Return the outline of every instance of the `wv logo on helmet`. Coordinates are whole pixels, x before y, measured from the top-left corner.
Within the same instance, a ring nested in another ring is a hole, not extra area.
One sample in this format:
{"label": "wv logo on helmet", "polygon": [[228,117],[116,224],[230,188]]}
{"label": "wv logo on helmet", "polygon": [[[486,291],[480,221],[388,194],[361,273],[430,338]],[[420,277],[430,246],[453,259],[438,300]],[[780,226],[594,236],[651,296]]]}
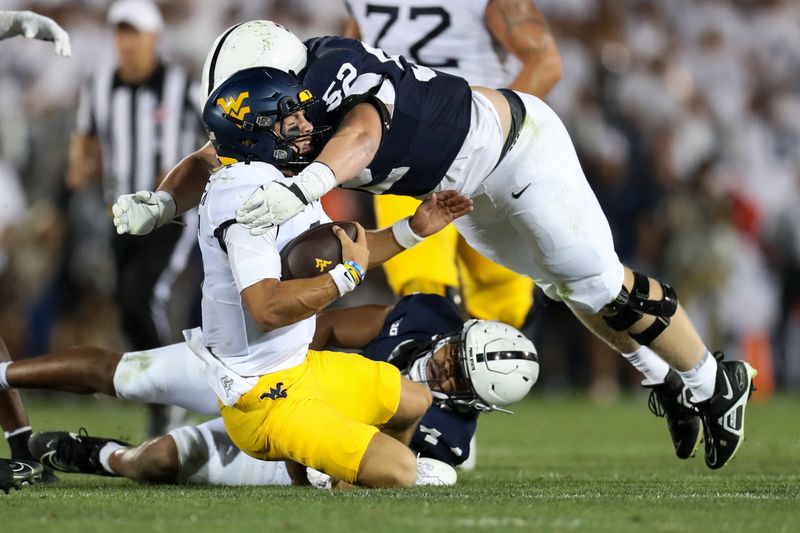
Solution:
{"label": "wv logo on helmet", "polygon": [[229,96],[227,100],[220,97],[217,99],[216,104],[223,108],[224,113],[240,121],[243,121],[245,115],[250,112],[250,107],[246,106],[242,107],[245,99],[249,98],[249,91],[241,92],[234,100],[234,96]]}
{"label": "wv logo on helmet", "polygon": [[283,384],[282,382],[278,382],[274,388],[271,387],[269,393],[263,393],[260,397],[261,400],[268,398],[269,399],[276,400],[280,398],[287,398],[287,390],[282,390]]}

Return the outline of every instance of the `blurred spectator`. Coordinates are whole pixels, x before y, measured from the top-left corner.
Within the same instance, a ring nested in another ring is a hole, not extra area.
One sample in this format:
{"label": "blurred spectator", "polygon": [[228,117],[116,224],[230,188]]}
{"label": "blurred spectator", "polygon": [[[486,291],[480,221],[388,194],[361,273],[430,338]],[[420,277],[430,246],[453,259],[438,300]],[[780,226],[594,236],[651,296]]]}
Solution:
{"label": "blurred spectator", "polygon": [[[109,9],[108,22],[114,29],[114,41],[117,54],[117,65],[100,68],[82,90],[75,133],[71,142],[70,164],[67,180],[70,189],[81,190],[102,176],[106,201],[109,206],[121,195],[143,190],[154,190],[167,171],[198,144],[199,125],[198,108],[190,78],[183,68],[164,62],[157,51],[158,41],[163,29],[163,19],[157,7],[148,0],[118,0]],[[111,234],[116,267],[116,300],[120,307],[122,328],[134,350],[144,350],[165,345],[174,341],[167,311],[173,283],[186,266],[196,241],[196,214],[192,211],[184,216],[185,226],[169,224],[145,236]],[[150,435],[162,434],[166,428],[165,407],[159,406],[152,409]]]}

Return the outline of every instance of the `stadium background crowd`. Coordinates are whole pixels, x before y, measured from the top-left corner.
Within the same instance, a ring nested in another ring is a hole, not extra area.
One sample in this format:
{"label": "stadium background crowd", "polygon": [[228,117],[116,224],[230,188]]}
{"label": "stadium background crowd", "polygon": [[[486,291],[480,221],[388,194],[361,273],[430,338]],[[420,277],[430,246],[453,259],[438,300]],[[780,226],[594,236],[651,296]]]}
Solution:
{"label": "stadium background crowd", "polygon": [[[592,186],[608,216],[622,261],[641,271],[672,280],[682,301],[711,347],[723,348],[731,359],[749,359],[761,372],[759,386],[768,393],[772,386],[800,389],[800,31],[800,4],[791,0],[535,0],[556,37],[563,64],[563,77],[547,100],[568,125]],[[99,187],[70,193],[64,185],[70,133],[74,126],[80,84],[101,64],[115,60],[111,29],[106,22],[107,0],[6,1],[4,9],[30,9],[53,18],[71,34],[73,57],[69,61],[54,55],[50,45],[11,39],[0,50],[0,333],[15,359],[81,343],[124,349],[113,298],[114,268],[108,243],[112,225]],[[270,2],[175,0],[159,2],[167,26],[160,45],[166,56],[189,67],[196,77],[213,38],[232,23],[263,17],[283,24],[301,37],[342,33],[347,15],[343,2],[332,0],[275,0]],[[530,329],[542,357],[541,390],[589,386],[596,400],[607,400],[635,378],[624,373],[622,362],[575,323],[568,311],[537,294],[537,314]],[[187,325],[198,321],[199,254],[184,279],[171,311]],[[341,192],[331,207],[333,219],[357,218],[368,225],[372,220],[370,197]],[[377,272],[349,301],[390,303],[391,295]]]}

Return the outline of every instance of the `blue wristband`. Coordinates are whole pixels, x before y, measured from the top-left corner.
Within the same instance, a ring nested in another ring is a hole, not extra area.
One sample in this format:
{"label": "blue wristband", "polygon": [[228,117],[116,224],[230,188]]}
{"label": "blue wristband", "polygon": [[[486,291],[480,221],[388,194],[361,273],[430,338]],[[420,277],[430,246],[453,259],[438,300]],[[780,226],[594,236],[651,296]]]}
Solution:
{"label": "blue wristband", "polygon": [[343,261],[343,265],[352,267],[358,274],[360,278],[355,283],[360,284],[365,278],[365,272],[363,268],[356,262],[351,260]]}

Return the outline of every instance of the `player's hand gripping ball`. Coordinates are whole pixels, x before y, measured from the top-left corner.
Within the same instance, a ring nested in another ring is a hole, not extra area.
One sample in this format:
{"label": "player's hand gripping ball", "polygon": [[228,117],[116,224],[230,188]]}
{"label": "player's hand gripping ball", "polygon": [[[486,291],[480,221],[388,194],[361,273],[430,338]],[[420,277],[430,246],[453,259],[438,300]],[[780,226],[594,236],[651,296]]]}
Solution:
{"label": "player's hand gripping ball", "polygon": [[342,249],[341,242],[333,230],[333,226],[338,226],[344,230],[350,239],[355,239],[357,235],[356,224],[347,221],[322,224],[309,229],[294,239],[284,247],[280,254],[283,280],[314,277],[327,272],[342,262]]}

